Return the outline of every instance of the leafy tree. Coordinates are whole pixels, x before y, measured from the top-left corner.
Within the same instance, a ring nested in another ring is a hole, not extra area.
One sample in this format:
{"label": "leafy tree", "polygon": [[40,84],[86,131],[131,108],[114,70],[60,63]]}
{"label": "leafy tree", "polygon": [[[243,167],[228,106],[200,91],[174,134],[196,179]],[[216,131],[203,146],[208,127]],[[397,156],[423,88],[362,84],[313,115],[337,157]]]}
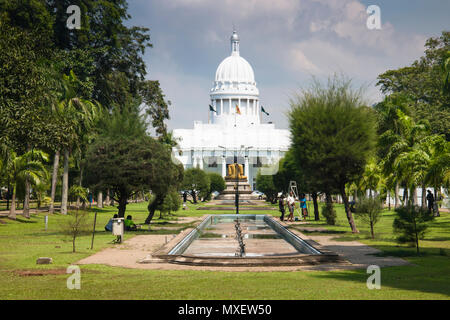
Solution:
{"label": "leafy tree", "polygon": [[364,106],[360,91],[352,90],[350,80],[333,77],[325,87],[316,81],[310,89],[304,91],[291,102],[291,110],[289,116],[293,150],[297,164],[302,167],[304,171],[308,173],[308,177],[320,185],[322,191],[329,194],[335,190],[339,191],[343,200],[348,221],[353,232],[358,233],[349,205],[345,188],[346,184],[356,181],[362,174],[368,159],[373,153],[375,145],[375,124],[372,110]]}
{"label": "leafy tree", "polygon": [[226,186],[224,178],[219,174],[215,173],[207,173],[208,176],[210,181],[210,193],[214,191],[221,192],[224,190],[225,190]]}
{"label": "leafy tree", "polygon": [[18,154],[22,154],[32,149],[42,149],[51,148],[57,144],[57,135],[59,131],[56,124],[51,121],[52,117],[48,106],[55,95],[55,84],[50,74],[52,53],[44,44],[46,43],[45,35],[37,32],[28,32],[7,24],[6,20],[2,20],[0,11],[0,70],[0,144],[6,145]]}
{"label": "leafy tree", "polygon": [[275,188],[274,180],[272,175],[262,175],[259,171],[256,178],[256,187],[257,189],[265,194],[268,201],[272,203],[276,203],[277,199],[277,194],[278,192],[276,186]]}
{"label": "leafy tree", "polygon": [[363,198],[358,201],[356,208],[355,215],[370,226],[371,232],[371,236],[374,240],[374,225],[378,222],[382,215],[382,211],[383,207],[382,202],[378,197],[373,198],[372,196],[368,198]]}
{"label": "leafy tree", "polygon": [[[171,190],[165,197],[163,203],[156,208],[160,211],[160,220],[162,217],[163,213],[168,213],[170,216],[171,212],[175,212],[179,210],[181,206],[182,202],[180,196],[176,190]],[[154,201],[154,199],[149,199],[150,202]]]}
{"label": "leafy tree", "polygon": [[[153,139],[145,136],[138,138],[125,137],[114,139],[115,137],[101,136],[89,147],[85,167],[87,184],[95,189],[109,189],[113,194],[113,199],[119,203],[118,210],[119,218],[125,215],[127,200],[140,191],[145,191],[151,188],[156,175],[155,172],[163,169],[158,154],[165,151],[159,143]],[[166,180],[165,183],[171,183]]]}
{"label": "leafy tree", "polygon": [[443,31],[440,37],[430,38],[425,43],[426,50],[424,56],[417,60],[410,66],[405,67],[394,70],[389,70],[378,76],[378,84],[384,94],[399,93],[405,94],[413,100],[411,116],[417,121],[424,119],[430,123],[432,133],[446,135],[446,139],[450,141],[450,92],[443,90],[442,69],[445,64],[447,52],[450,50],[450,31]]}
{"label": "leafy tree", "polygon": [[211,184],[208,174],[204,171],[198,168],[191,168],[184,171],[184,176],[182,184],[182,188],[187,191],[191,195],[193,199],[193,203],[197,203],[197,198],[206,198],[210,192],[210,188]]}
{"label": "leafy tree", "polygon": [[425,233],[428,227],[428,222],[434,219],[433,214],[426,209],[415,206],[409,205],[400,207],[395,210],[397,215],[393,223],[394,232],[399,234],[397,241],[401,243],[409,243],[416,247],[417,251],[417,254],[419,254],[419,240],[424,238]]}

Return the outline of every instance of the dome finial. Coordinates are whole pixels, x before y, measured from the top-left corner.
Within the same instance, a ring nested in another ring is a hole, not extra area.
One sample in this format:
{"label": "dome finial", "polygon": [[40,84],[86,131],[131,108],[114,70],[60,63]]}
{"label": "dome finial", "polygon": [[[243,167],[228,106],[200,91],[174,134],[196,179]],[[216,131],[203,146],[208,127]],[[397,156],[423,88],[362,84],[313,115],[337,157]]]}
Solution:
{"label": "dome finial", "polygon": [[239,36],[238,36],[234,26],[233,24],[233,33],[230,39],[231,41],[231,54],[234,55],[239,55]]}

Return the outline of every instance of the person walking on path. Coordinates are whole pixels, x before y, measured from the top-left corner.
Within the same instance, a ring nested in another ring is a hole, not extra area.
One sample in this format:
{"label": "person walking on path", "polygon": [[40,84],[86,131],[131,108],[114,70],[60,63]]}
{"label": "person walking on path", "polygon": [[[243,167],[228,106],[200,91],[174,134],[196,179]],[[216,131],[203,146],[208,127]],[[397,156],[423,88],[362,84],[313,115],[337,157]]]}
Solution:
{"label": "person walking on path", "polygon": [[291,222],[293,222],[294,217],[295,203],[295,199],[292,192],[291,191],[287,199],[287,202],[290,214],[289,215],[287,220]]}
{"label": "person walking on path", "polygon": [[279,210],[281,213],[280,220],[283,221],[284,221],[285,209],[285,200],[284,195],[282,192],[281,195],[279,197]]}

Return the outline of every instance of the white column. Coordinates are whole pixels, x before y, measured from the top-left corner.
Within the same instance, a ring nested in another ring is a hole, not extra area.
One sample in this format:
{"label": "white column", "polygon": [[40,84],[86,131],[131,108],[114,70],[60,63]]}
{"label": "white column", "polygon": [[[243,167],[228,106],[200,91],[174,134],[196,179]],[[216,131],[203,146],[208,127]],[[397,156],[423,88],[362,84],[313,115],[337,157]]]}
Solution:
{"label": "white column", "polygon": [[251,113],[250,103],[250,99],[248,97],[247,100],[247,105],[246,110],[247,108],[246,115],[250,115]]}
{"label": "white column", "polygon": [[232,100],[233,99],[229,98],[229,113],[231,116],[232,112]]}
{"label": "white column", "polygon": [[204,162],[203,156],[201,156],[199,160],[200,160],[199,167],[201,167],[199,168],[203,170],[203,166]]}
{"label": "white column", "polygon": [[221,99],[220,102],[221,106],[221,110],[220,114],[223,115],[223,99]]}
{"label": "white column", "polygon": [[245,158],[245,175],[247,178],[248,180],[249,178],[249,160],[247,155]]}
{"label": "white column", "polygon": [[222,176],[225,177],[226,175],[226,158],[224,155],[222,158]]}

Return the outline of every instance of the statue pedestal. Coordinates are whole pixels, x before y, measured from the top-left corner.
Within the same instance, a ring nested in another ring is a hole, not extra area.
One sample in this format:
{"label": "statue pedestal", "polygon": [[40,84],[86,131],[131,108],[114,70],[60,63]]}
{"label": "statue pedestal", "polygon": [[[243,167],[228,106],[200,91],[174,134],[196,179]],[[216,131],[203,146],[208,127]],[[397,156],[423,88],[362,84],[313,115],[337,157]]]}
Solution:
{"label": "statue pedestal", "polygon": [[252,194],[251,186],[246,179],[237,179],[225,177],[226,187],[216,199],[221,200],[234,200],[236,193],[236,186],[238,186],[239,200],[257,200],[258,196]]}

